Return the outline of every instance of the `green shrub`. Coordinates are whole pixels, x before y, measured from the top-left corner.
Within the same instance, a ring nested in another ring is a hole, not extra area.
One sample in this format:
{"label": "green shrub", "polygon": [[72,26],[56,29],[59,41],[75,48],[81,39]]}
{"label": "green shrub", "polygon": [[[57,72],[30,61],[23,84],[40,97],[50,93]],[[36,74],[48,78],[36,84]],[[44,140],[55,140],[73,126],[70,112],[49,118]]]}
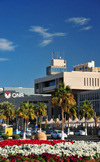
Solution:
{"label": "green shrub", "polygon": [[13,139],[19,139],[20,137],[20,135],[18,134],[14,134],[12,135]]}
{"label": "green shrub", "polygon": [[6,134],[2,134],[2,138],[5,140],[7,140],[9,137],[10,136]]}

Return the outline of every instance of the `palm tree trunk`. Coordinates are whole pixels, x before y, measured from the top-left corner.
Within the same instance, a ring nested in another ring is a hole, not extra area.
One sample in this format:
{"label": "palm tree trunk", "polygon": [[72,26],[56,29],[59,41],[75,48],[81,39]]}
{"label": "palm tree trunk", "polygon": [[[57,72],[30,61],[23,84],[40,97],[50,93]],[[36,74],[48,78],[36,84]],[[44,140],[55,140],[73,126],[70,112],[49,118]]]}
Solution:
{"label": "palm tree trunk", "polygon": [[68,117],[68,136],[69,134],[69,130],[70,132],[69,127],[69,114]]}
{"label": "palm tree trunk", "polygon": [[19,122],[19,118],[17,118],[17,130],[18,128]]}
{"label": "palm tree trunk", "polygon": [[41,115],[40,117],[40,133],[41,131]]}
{"label": "palm tree trunk", "polygon": [[85,135],[87,135],[87,125],[86,116],[85,119]]}
{"label": "palm tree trunk", "polygon": [[24,120],[22,117],[22,130],[24,128],[23,124],[23,120]]}
{"label": "palm tree trunk", "polygon": [[9,116],[7,119],[7,123],[9,126]]}
{"label": "palm tree trunk", "polygon": [[64,140],[64,113],[62,109],[62,131],[61,140]]}
{"label": "palm tree trunk", "polygon": [[26,139],[26,118],[25,120],[24,128],[23,139]]}
{"label": "palm tree trunk", "polygon": [[17,116],[17,125],[16,134],[18,134],[18,128],[19,122],[19,118]]}
{"label": "palm tree trunk", "polygon": [[28,128],[28,121],[27,119],[26,126],[26,131]]}

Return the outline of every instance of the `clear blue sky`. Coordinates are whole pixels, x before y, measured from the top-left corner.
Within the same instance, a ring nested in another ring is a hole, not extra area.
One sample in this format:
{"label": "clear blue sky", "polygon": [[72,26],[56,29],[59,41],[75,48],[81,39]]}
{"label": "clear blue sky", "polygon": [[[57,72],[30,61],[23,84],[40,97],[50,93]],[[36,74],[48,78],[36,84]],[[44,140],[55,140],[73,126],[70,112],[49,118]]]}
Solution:
{"label": "clear blue sky", "polygon": [[74,65],[75,65],[93,60],[95,61],[95,64],[98,68],[100,65],[100,0],[0,0],[0,72],[0,87],[28,87],[34,87],[34,79],[46,76],[46,66],[50,65],[52,57],[52,51],[59,54],[62,57],[67,60],[67,67],[68,71],[72,70]]}

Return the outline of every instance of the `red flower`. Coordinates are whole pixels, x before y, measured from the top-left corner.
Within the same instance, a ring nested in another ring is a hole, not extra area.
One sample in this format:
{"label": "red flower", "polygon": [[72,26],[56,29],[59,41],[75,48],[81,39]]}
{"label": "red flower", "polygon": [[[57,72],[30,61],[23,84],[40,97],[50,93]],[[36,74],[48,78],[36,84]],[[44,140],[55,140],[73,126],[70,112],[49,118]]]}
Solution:
{"label": "red flower", "polygon": [[55,144],[63,142],[64,143],[69,142],[73,144],[75,142],[71,141],[57,140],[57,141],[55,140],[51,141],[45,140],[39,140],[41,141],[37,140],[32,139],[34,140],[20,140],[16,139],[18,140],[5,140],[0,142],[0,147],[3,147],[7,145],[9,146],[18,145],[18,146],[24,144],[36,144],[41,145],[42,144],[55,145]]}

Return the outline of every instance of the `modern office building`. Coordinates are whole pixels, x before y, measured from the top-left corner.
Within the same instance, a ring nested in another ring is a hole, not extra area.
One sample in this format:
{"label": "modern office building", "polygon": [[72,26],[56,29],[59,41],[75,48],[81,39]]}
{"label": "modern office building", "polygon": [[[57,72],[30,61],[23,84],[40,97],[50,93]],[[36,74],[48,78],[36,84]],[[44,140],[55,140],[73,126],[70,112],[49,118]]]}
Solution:
{"label": "modern office building", "polygon": [[96,113],[97,116],[100,116],[100,89],[96,90],[88,91],[81,92],[77,94],[77,103],[79,108],[81,104],[85,99],[87,100],[93,104],[93,108]]}
{"label": "modern office building", "polygon": [[37,104],[37,102],[42,102],[46,103],[47,107],[47,110],[48,118],[51,119],[51,95],[49,94],[34,94],[34,88],[27,88],[17,87],[19,88],[11,87],[5,87],[1,90],[3,91],[0,91],[0,102],[9,102],[15,105],[16,108],[18,108],[22,102],[26,102],[29,101],[29,103],[33,103],[35,107]]}
{"label": "modern office building", "polygon": [[[52,70],[52,66],[49,67],[50,73],[49,71],[49,76],[47,71],[47,76],[43,77],[44,78],[35,79],[35,93],[51,93],[55,91],[55,88],[59,88],[59,83],[64,81],[65,85],[69,85],[73,91],[74,92],[78,92],[86,90],[95,90],[100,88],[100,74],[99,72],[79,71],[74,71],[68,72],[62,71],[60,73],[61,65],[62,63],[63,65],[62,67],[66,69],[65,60],[57,59],[57,60],[55,59],[51,61],[54,62],[56,62],[53,67],[53,73]],[[54,68],[55,64],[58,65],[57,68],[58,69],[56,72],[56,68]],[[48,68],[47,66],[47,70],[48,72]],[[59,63],[61,62],[61,64]],[[93,62],[92,64],[94,64]],[[62,62],[63,60],[63,63]],[[59,65],[60,64],[60,67]]]}
{"label": "modern office building", "polygon": [[[57,87],[58,90],[59,86],[60,81],[61,82],[65,83],[65,85],[69,85],[71,88],[74,95],[76,101],[78,102],[79,100],[77,98],[77,94],[83,91],[84,91],[85,94],[86,91],[90,91],[100,89],[100,78],[99,67],[97,68],[93,65],[95,64],[94,61],[83,64],[82,64],[75,66],[74,67],[74,71],[67,72],[66,64],[65,60],[59,59],[52,59],[51,64],[51,66],[47,67],[47,76],[37,79],[35,79],[35,93],[38,94],[50,94],[54,93],[54,92]],[[62,70],[61,67],[61,65],[62,66]],[[53,67],[53,72],[52,70]],[[57,70],[56,68],[57,66]],[[61,72],[60,70],[61,69]]]}

